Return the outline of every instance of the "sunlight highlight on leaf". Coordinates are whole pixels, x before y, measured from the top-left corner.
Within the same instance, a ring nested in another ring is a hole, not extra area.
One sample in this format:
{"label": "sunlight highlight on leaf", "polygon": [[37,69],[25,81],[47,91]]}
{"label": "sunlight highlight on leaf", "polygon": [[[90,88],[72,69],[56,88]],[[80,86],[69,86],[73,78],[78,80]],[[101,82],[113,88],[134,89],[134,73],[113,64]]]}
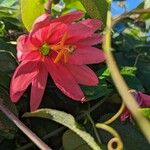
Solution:
{"label": "sunlight highlight on leaf", "polygon": [[22,20],[24,24],[28,31],[30,31],[30,30],[35,19],[43,13],[44,13],[44,5],[47,0],[31,0],[33,1],[29,0],[21,0],[21,12]]}
{"label": "sunlight highlight on leaf", "polygon": [[40,109],[38,110],[30,113],[26,113],[22,116],[25,117],[38,117],[50,119],[67,127],[71,130],[73,131],[81,137],[93,150],[101,150],[101,149],[97,144],[94,139],[90,134],[83,130],[81,128],[77,122],[75,120],[73,116],[64,112],[52,109]]}

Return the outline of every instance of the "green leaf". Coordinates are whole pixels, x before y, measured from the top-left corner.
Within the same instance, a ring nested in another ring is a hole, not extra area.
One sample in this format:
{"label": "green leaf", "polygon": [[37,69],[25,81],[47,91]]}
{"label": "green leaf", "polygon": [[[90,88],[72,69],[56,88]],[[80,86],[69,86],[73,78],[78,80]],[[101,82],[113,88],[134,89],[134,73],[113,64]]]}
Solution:
{"label": "green leaf", "polygon": [[63,146],[64,150],[91,150],[91,148],[84,142],[82,138],[70,130],[67,130],[63,135]]}
{"label": "green leaf", "polygon": [[15,58],[12,53],[4,50],[0,50],[0,72],[6,72],[11,73],[16,67],[17,63]]}
{"label": "green leaf", "polygon": [[97,150],[101,150],[101,149],[97,144],[94,139],[90,134],[85,131],[83,131],[79,125],[75,120],[73,116],[64,112],[52,109],[40,109],[36,111],[31,113],[26,113],[22,116],[27,117],[38,117],[50,119],[67,127],[71,130],[73,131],[81,137],[92,149]]}
{"label": "green leaf", "polygon": [[1,38],[0,39],[0,51],[3,51],[1,52],[5,51],[8,52],[6,51],[12,52],[9,54],[13,55],[13,58],[15,54],[16,56],[16,45],[13,45],[5,41]]}
{"label": "green leaf", "polygon": [[[142,84],[139,79],[135,76],[137,69],[138,68],[134,67],[124,66],[126,67],[121,67],[120,70],[120,72],[123,77],[127,83],[127,84],[129,87],[129,88],[138,90],[139,91],[144,91],[143,85]],[[106,78],[110,78],[110,73],[109,69],[107,69],[102,73],[102,77]]]}
{"label": "green leaf", "polygon": [[[126,67],[122,67],[120,68],[120,72],[122,75],[126,75],[135,76],[135,74],[137,70],[137,68],[136,67],[124,66]],[[102,77],[106,77],[111,75],[111,74],[108,68],[107,67],[104,71],[103,69]]]}
{"label": "green leaf", "polygon": [[[63,142],[63,146],[64,150],[92,150],[83,140],[82,138],[70,130],[67,130],[63,135],[63,139],[62,137]],[[102,149],[103,150],[107,150],[107,145],[101,144],[100,146]]]}
{"label": "green leaf", "polygon": [[18,0],[8,0],[10,1],[6,0],[1,0],[0,2],[0,6],[7,7],[9,7],[7,8],[14,6],[17,2],[18,4]]}
{"label": "green leaf", "polygon": [[83,91],[85,96],[87,100],[94,100],[106,95],[108,95],[111,91],[112,90],[107,87],[107,84],[102,78],[97,86],[81,86],[82,91]]}
{"label": "green leaf", "polygon": [[[145,16],[143,17],[148,18],[146,21],[146,28],[149,29],[150,27],[150,17],[149,13],[143,15]],[[148,0],[144,0],[144,9],[146,9],[150,8],[150,1]]]}
{"label": "green leaf", "polygon": [[[8,0],[10,1],[6,0],[0,0],[0,21],[3,21],[5,24],[7,28],[8,26],[8,24],[15,25],[19,26],[20,27],[19,17],[18,16],[20,15],[19,10],[19,0]],[[11,26],[11,30],[13,27],[15,26]]]}
{"label": "green leaf", "polygon": [[5,26],[4,22],[0,21],[0,37],[4,37],[6,33]]}
{"label": "green leaf", "polygon": [[[9,139],[13,139],[15,134],[17,130],[17,127],[4,115],[6,114],[3,114],[0,110],[0,134],[1,136]],[[9,96],[6,90],[0,86],[0,99],[1,97],[4,101],[1,102],[6,106],[13,112],[17,115],[17,110],[15,106],[11,101],[9,98]]]}
{"label": "green leaf", "polygon": [[60,2],[60,0],[53,0],[53,3],[56,4]]}
{"label": "green leaf", "polygon": [[135,76],[135,74],[137,70],[137,68],[136,67],[124,66],[126,67],[122,67],[121,72],[121,74],[126,75],[128,75]]}
{"label": "green leaf", "polygon": [[101,19],[101,20],[105,26],[106,23],[106,16],[108,8],[108,4],[107,0],[87,0],[89,1],[85,0],[80,0],[83,5],[85,8],[88,14],[91,18],[94,18]]}
{"label": "green leaf", "polygon": [[15,140],[11,140],[7,139],[9,140],[6,139],[4,140],[0,143],[0,150],[14,150],[16,148],[15,144],[17,144],[13,141]]}
{"label": "green leaf", "polygon": [[41,15],[43,12],[44,14],[44,5],[47,0],[21,0],[21,12],[22,20],[24,24],[28,31],[30,31],[33,23],[37,17]]}
{"label": "green leaf", "polygon": [[85,9],[81,3],[80,0],[64,0],[65,4],[65,8],[68,9],[74,9],[72,8],[76,9],[81,10],[85,12]]}
{"label": "green leaf", "polygon": [[139,69],[138,67],[139,72],[138,73],[138,77],[147,91],[148,92],[150,92],[150,79],[149,81],[150,73],[150,65],[149,61],[150,63],[149,56],[150,56],[149,54],[146,58],[145,56],[145,60],[140,60],[138,64]]}
{"label": "green leaf", "polygon": [[0,85],[5,86],[3,87],[8,88],[10,83],[10,75],[15,69],[17,65],[17,63],[15,59],[15,58],[11,52],[3,50],[0,50]]}
{"label": "green leaf", "polygon": [[43,137],[44,136],[48,133],[50,133],[58,129],[59,128],[59,124],[58,124],[55,122],[51,120],[46,120],[43,118],[31,118],[29,119],[30,121],[31,130],[35,133],[40,137]]}
{"label": "green leaf", "polygon": [[139,110],[141,111],[146,118],[150,119],[150,108],[140,108]]}
{"label": "green leaf", "polygon": [[135,89],[139,91],[144,91],[143,85],[141,83],[139,79],[135,76],[127,75],[123,75],[124,78],[127,83],[128,87],[131,89]]}
{"label": "green leaf", "polygon": [[126,66],[127,67],[122,67],[121,72],[121,73],[123,76],[129,87],[130,88],[135,89],[139,91],[144,91],[144,89],[139,79],[135,76],[137,69],[136,67],[132,67]]}

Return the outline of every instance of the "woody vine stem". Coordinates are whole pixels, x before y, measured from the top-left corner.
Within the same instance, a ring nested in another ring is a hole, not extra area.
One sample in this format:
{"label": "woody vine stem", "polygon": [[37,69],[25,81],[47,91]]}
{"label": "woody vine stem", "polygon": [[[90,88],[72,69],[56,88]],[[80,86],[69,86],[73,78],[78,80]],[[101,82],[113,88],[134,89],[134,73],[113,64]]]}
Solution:
{"label": "woody vine stem", "polygon": [[24,134],[28,136],[33,143],[42,150],[51,150],[51,148],[47,145],[34,133],[26,126],[8,109],[9,108],[5,108],[7,107],[3,105],[3,102],[4,100],[0,98],[0,110],[14,123]]}
{"label": "woody vine stem", "polygon": [[47,0],[49,1],[45,4],[44,8],[46,13],[51,14],[52,1],[53,0]]}
{"label": "woody vine stem", "polygon": [[110,11],[112,0],[107,0],[109,5],[108,11],[107,14],[107,20],[105,33],[105,37],[103,45],[103,48],[105,52],[107,65],[111,73],[112,78],[116,87],[122,98],[124,102],[132,114],[134,118],[137,122],[141,130],[148,141],[150,144],[150,124],[148,121],[138,110],[139,107],[136,101],[130,93],[128,92],[129,90],[124,80],[120,74],[119,70],[116,63],[111,51],[111,32],[112,22],[111,9]]}

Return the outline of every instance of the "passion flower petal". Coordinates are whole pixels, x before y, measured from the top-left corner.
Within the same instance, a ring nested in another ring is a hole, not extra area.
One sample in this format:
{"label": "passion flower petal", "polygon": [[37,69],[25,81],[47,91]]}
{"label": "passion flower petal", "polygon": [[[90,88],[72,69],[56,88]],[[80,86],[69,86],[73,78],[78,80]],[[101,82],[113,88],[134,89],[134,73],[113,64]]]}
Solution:
{"label": "passion flower petal", "polygon": [[84,95],[80,88],[78,84],[68,70],[62,65],[60,63],[54,64],[53,61],[51,61],[47,59],[46,60],[46,66],[50,74],[56,85],[64,94],[73,99],[78,101],[82,101],[84,99]]}
{"label": "passion flower petal", "polygon": [[71,73],[77,82],[78,83],[84,85],[92,86],[96,86],[98,83],[99,82],[97,76],[95,74],[88,66],[84,65],[80,66],[76,65],[67,64],[66,67]]}
{"label": "passion flower petal", "polygon": [[44,66],[45,67],[43,63],[39,64],[39,71],[38,73],[32,81],[31,97],[30,100],[30,107],[31,111],[32,111],[36,110],[39,106],[42,100],[42,99],[44,92],[47,80],[48,74],[49,73],[45,70]]}
{"label": "passion flower petal", "polygon": [[34,77],[38,74],[38,70],[37,68],[38,62],[34,61],[25,61],[23,62],[19,65],[15,71],[15,72],[12,78],[10,88],[10,93],[11,99],[13,102],[17,102],[19,99],[21,95],[27,88],[32,81]]}
{"label": "passion flower petal", "polygon": [[[130,90],[129,92],[133,95],[137,102],[140,107],[150,107],[150,95],[147,95],[141,92],[138,92],[134,90]],[[130,112],[126,106],[122,114],[121,115],[121,121],[124,121],[129,118],[131,119],[131,117],[132,117]]]}
{"label": "passion flower petal", "polygon": [[57,18],[52,21],[53,22],[59,22],[71,24],[73,22],[78,20],[84,16],[84,13],[81,11],[76,11],[69,13]]}
{"label": "passion flower petal", "polygon": [[69,56],[68,61],[69,64],[83,65],[86,64],[93,64],[103,62],[105,60],[104,53],[100,50],[96,48],[92,47],[82,46],[78,47],[77,46],[76,52],[75,50],[73,54]]}
{"label": "passion flower petal", "polygon": [[102,42],[103,39],[101,35],[99,34],[93,34],[93,35],[87,38],[81,40],[76,43],[76,45],[90,46],[98,44],[101,42]]}

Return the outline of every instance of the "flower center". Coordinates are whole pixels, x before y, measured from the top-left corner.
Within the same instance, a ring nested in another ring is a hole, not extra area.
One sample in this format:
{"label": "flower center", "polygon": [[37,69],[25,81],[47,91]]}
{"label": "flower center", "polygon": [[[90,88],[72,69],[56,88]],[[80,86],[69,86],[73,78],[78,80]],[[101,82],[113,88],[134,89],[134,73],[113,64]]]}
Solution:
{"label": "flower center", "polygon": [[51,50],[48,44],[46,42],[45,45],[44,43],[40,49],[40,53],[45,56],[49,54]]}
{"label": "flower center", "polygon": [[65,42],[68,36],[67,32],[65,32],[60,42],[54,45],[52,45],[50,46],[52,50],[53,50],[58,53],[54,61],[54,63],[55,63],[59,62],[62,58],[63,57],[64,58],[64,62],[66,63],[70,54],[71,54],[76,50],[76,46],[74,45],[65,44]]}

